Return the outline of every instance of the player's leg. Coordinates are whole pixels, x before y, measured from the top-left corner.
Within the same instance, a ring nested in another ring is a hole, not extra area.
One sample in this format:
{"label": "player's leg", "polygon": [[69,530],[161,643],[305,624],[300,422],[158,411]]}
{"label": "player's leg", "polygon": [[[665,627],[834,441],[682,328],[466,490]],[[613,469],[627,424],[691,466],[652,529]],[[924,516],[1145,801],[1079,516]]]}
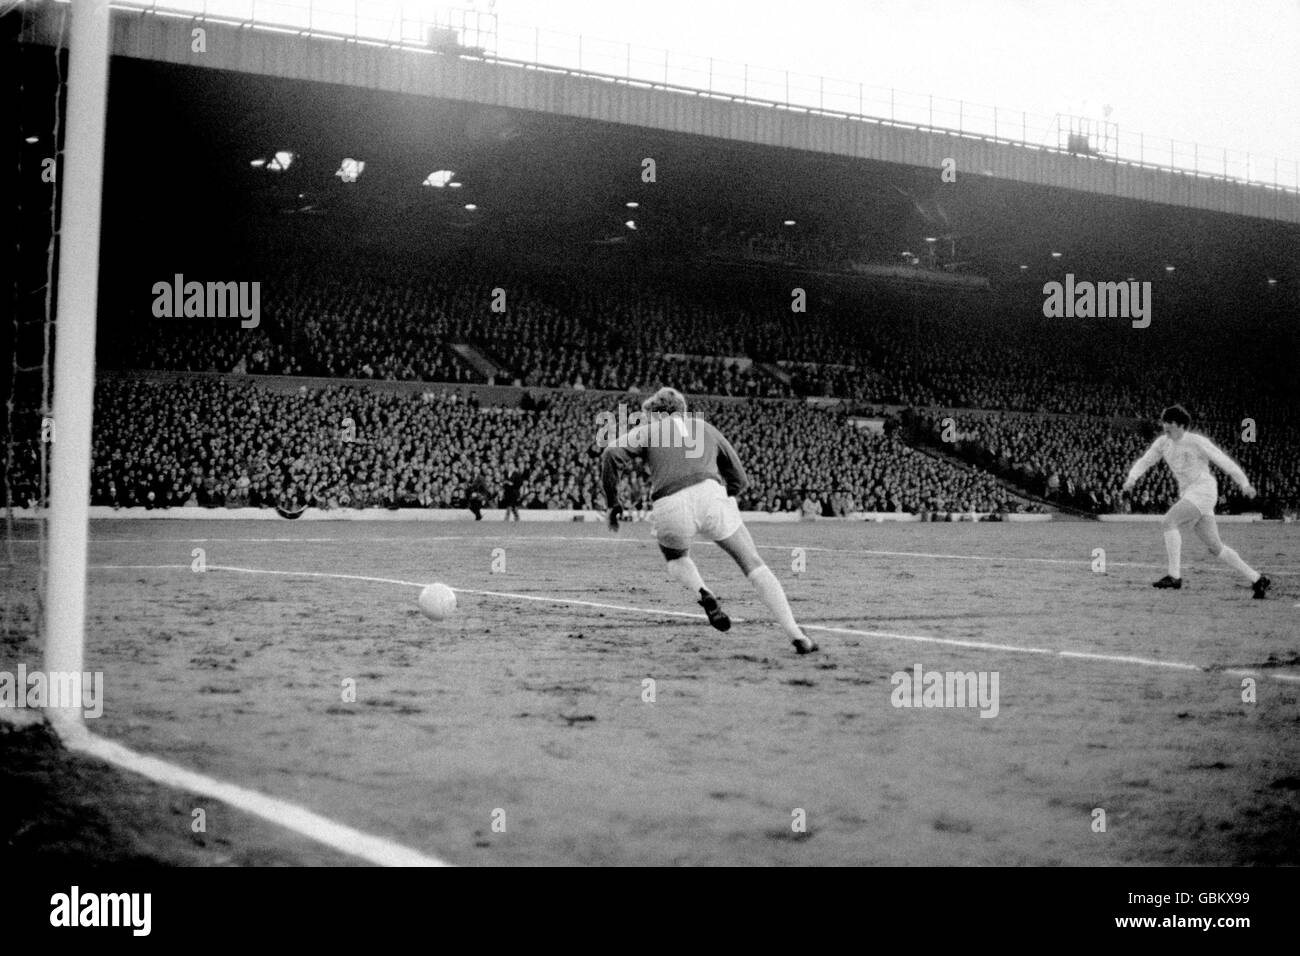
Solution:
{"label": "player's leg", "polygon": [[1210,553],[1247,578],[1251,583],[1255,598],[1263,598],[1270,585],[1271,581],[1247,564],[1234,549],[1226,546],[1222,543],[1217,527],[1217,520],[1213,514],[1203,514],[1194,526],[1195,533],[1207,547]]}
{"label": "player's leg", "polygon": [[1185,499],[1180,499],[1169,510],[1162,519],[1161,524],[1166,550],[1168,563],[1168,575],[1152,584],[1158,588],[1181,588],[1181,529],[1183,525],[1193,524],[1201,518],[1201,513],[1195,504]]}
{"label": "player's leg", "polygon": [[683,585],[695,600],[705,611],[711,625],[722,632],[731,627],[730,619],[720,607],[715,596],[705,583],[689,553],[689,548],[696,528],[689,508],[685,507],[680,493],[662,498],[651,511],[650,518],[661,551],[666,561],[666,569],[670,578]]}
{"label": "player's leg", "polygon": [[747,528],[737,521],[737,527],[729,536],[717,540],[717,544],[736,561],[761,598],[788,636],[798,652],[802,654],[817,650],[817,645],[803,633],[795,620],[782,585],[771,570],[762,560]]}
{"label": "player's leg", "polygon": [[689,547],[675,547],[660,540],[660,549],[667,563],[666,567],[670,578],[682,584],[705,611],[711,625],[721,631],[728,631],[731,626],[730,618],[722,609],[713,592],[708,588],[689,554]]}

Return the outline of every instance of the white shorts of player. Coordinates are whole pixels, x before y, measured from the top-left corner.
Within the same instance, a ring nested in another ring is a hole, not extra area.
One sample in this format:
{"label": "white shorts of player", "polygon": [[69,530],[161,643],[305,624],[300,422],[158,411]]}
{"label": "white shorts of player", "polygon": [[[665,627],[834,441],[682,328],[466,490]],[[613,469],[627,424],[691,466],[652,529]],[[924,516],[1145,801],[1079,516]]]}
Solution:
{"label": "white shorts of player", "polygon": [[1213,515],[1218,501],[1218,490],[1217,483],[1212,476],[1207,475],[1194,482],[1183,491],[1180,500],[1190,501],[1203,515]]}
{"label": "white shorts of player", "polygon": [[697,534],[713,541],[725,539],[737,531],[742,523],[736,500],[727,496],[726,491],[719,483],[710,479],[695,484],[655,501],[650,517],[656,536],[660,543],[669,547],[686,547]]}

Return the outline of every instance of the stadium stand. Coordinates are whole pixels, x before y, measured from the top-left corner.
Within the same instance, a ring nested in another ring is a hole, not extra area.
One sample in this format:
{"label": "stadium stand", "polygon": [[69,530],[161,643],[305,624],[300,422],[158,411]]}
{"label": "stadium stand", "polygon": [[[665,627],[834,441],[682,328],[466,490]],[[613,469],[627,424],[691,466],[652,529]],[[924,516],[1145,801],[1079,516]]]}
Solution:
{"label": "stadium stand", "polygon": [[[148,334],[123,340],[101,357],[109,367],[291,373],[409,381],[462,382],[481,381],[447,346],[456,342],[470,343],[496,362],[502,382],[532,386],[623,390],[676,380],[688,393],[767,397],[809,395],[897,405],[1150,417],[1171,400],[1192,404],[1206,421],[1253,413],[1289,395],[1290,378],[1260,343],[1244,343],[1227,330],[1181,324],[1146,330],[1140,340],[1126,329],[997,314],[996,303],[973,301],[968,311],[936,309],[902,319],[864,297],[798,315],[765,284],[733,284],[686,293],[670,291],[667,282],[539,280],[486,269],[417,276],[354,263],[318,266],[268,282],[260,334],[173,320],[143,320]],[[497,314],[488,307],[494,287],[507,290],[507,311]],[[755,363],[775,363],[789,372],[789,384]]]}
{"label": "stadium stand", "polygon": [[[521,497],[522,508],[598,508],[602,506],[595,466],[598,412],[612,410],[613,395],[550,392],[516,407],[485,406],[445,388],[416,395],[383,394],[364,387],[341,386],[285,393],[231,378],[110,378],[98,390],[92,501],[102,505],[160,507],[284,506],[345,507],[462,507],[468,485],[482,475],[498,503],[511,461],[527,474]],[[742,508],[797,512],[811,499],[822,516],[865,511],[924,512],[1017,510],[1015,498],[986,475],[965,471],[889,436],[856,430],[841,412],[790,402],[701,402],[695,408],[733,438],[753,482],[741,497]],[[643,502],[647,494],[639,476],[632,476],[625,491],[628,502]]]}
{"label": "stadium stand", "polygon": [[[1095,512],[1164,510],[1175,497],[1171,477],[1156,470],[1129,500],[1118,494],[1124,473],[1152,437],[1138,427],[1173,400],[1192,406],[1201,427],[1246,468],[1271,506],[1293,508],[1300,499],[1300,464],[1288,374],[1265,343],[1243,343],[1209,324],[1175,324],[1134,336],[1125,329],[1002,315],[987,300],[899,313],[887,296],[851,295],[795,314],[767,282],[671,283],[645,275],[592,281],[472,266],[415,271],[359,255],[345,262],[286,262],[268,269],[262,322],[256,330],[212,322],[142,319],[144,335],[106,337],[99,352],[106,367],[284,375],[457,384],[482,382],[572,390],[542,410],[480,409],[450,401],[439,388],[428,405],[343,388],[292,400],[210,383],[113,385],[103,391],[97,448],[111,458],[134,448],[131,462],[97,459],[94,502],[157,505],[305,502],[321,505],[457,506],[476,462],[494,489],[512,453],[529,460],[524,507],[600,507],[587,457],[594,413],[611,399],[581,394],[603,390],[639,394],[668,383],[694,396],[757,398],[835,397],[851,408],[873,405],[907,408],[903,432],[887,437],[855,433],[839,413],[788,401],[705,405],[752,465],[754,484],[742,504],[766,511],[807,510],[827,515],[851,511],[1003,511],[1016,507],[1001,481],[1061,505]],[[378,433],[371,443],[339,450],[336,437],[344,409],[356,406],[355,420]],[[497,374],[479,375],[452,346],[472,347]],[[943,411],[958,408],[956,442],[942,440]],[[1244,420],[1255,420],[1268,441],[1238,441]],[[1235,488],[1221,481],[1224,508],[1245,508]],[[201,427],[185,416],[205,407],[224,410]],[[488,304],[496,287],[507,290],[507,311],[494,313]],[[952,467],[945,453],[976,467],[975,473]],[[128,422],[125,407],[153,410]]]}

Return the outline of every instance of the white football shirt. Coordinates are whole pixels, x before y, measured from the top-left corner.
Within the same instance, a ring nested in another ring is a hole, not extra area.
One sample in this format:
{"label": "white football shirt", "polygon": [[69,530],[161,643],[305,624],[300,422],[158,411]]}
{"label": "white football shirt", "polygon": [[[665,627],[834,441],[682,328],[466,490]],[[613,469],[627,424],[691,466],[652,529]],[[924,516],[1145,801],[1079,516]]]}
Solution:
{"label": "white football shirt", "polygon": [[1227,474],[1239,486],[1244,489],[1249,483],[1242,469],[1207,437],[1197,433],[1185,432],[1182,438],[1176,441],[1166,435],[1160,435],[1142,457],[1133,465],[1128,477],[1128,482],[1135,482],[1162,457],[1168,465],[1176,478],[1180,494],[1185,494],[1188,489],[1208,481],[1214,483],[1214,478],[1208,467],[1211,462]]}

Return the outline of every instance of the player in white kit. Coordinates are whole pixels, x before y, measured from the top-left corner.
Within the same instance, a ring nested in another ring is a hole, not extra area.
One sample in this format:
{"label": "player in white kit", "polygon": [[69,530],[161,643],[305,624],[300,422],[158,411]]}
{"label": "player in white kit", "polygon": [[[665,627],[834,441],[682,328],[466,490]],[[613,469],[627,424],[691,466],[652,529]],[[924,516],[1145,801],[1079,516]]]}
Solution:
{"label": "player in white kit", "polygon": [[1164,432],[1132,467],[1123,486],[1124,491],[1131,492],[1139,478],[1161,458],[1168,464],[1177,481],[1180,497],[1163,518],[1162,525],[1168,560],[1168,574],[1152,585],[1158,589],[1178,589],[1182,587],[1181,566],[1181,527],[1190,525],[1212,554],[1251,581],[1254,599],[1263,599],[1271,581],[1252,568],[1232,549],[1221,543],[1214,512],[1218,497],[1218,485],[1209,468],[1211,462],[1231,477],[1248,497],[1254,498],[1256,493],[1242,469],[1206,436],[1188,431],[1191,415],[1180,405],[1164,409],[1161,418]]}
{"label": "player in white kit", "polygon": [[676,389],[662,388],[641,405],[647,421],[631,428],[602,450],[601,469],[610,529],[617,532],[622,508],[617,496],[620,471],[637,459],[644,460],[651,475],[651,521],[670,576],[683,585],[704,609],[711,625],[722,632],[728,630],[732,623],[689,555],[692,539],[698,534],[714,541],[735,560],[800,655],[819,649],[797,624],[780,581],[762,560],[740,515],[735,498],[749,483],[735,450],[713,425],[695,416],[688,416],[685,397]]}

